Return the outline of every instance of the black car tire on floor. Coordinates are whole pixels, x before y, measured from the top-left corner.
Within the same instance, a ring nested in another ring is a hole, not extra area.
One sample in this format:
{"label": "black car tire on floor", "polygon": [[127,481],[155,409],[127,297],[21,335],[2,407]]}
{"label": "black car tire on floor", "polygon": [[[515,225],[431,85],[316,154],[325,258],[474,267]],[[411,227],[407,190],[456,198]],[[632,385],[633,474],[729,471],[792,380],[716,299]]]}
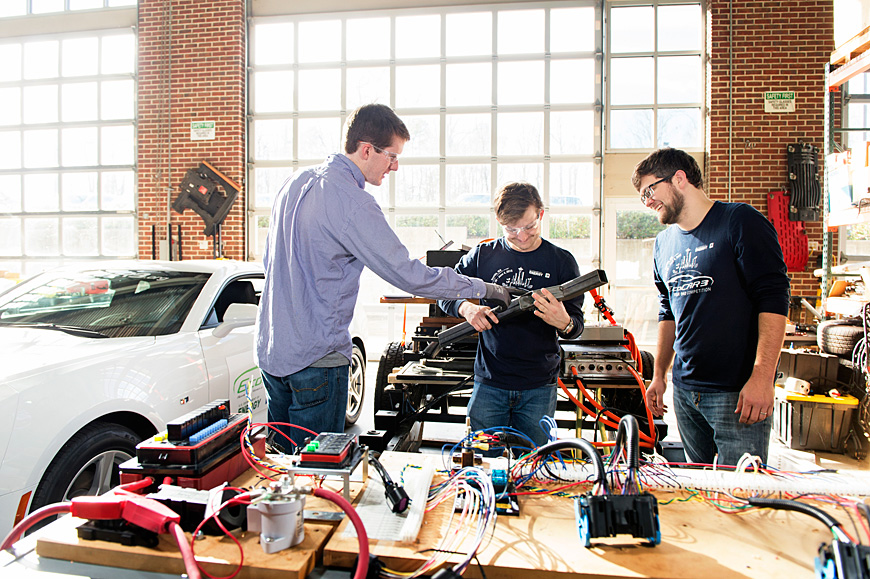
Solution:
{"label": "black car tire on floor", "polygon": [[355,424],[361,415],[363,406],[365,391],[365,378],[366,362],[362,350],[358,345],[353,346],[348,389],[348,399],[346,413],[345,425],[348,426]]}
{"label": "black car tire on floor", "polygon": [[394,368],[401,367],[405,364],[404,353],[404,345],[400,342],[393,342],[388,344],[380,358],[376,378],[374,398],[374,414],[382,409],[386,410],[389,409],[389,396],[384,391],[388,383],[389,374],[393,372]]}
{"label": "black car tire on floor", "polygon": [[851,357],[854,347],[864,336],[863,328],[859,320],[850,320],[829,320],[819,323],[817,329],[817,343],[821,351],[827,353],[837,355],[843,357]]}
{"label": "black car tire on floor", "polygon": [[134,431],[122,425],[111,423],[94,423],[83,428],[65,444],[46,470],[37,488],[30,508],[31,512],[45,505],[69,500],[79,496],[96,495],[103,494],[119,484],[120,480],[117,466],[135,456],[135,447],[142,440]]}

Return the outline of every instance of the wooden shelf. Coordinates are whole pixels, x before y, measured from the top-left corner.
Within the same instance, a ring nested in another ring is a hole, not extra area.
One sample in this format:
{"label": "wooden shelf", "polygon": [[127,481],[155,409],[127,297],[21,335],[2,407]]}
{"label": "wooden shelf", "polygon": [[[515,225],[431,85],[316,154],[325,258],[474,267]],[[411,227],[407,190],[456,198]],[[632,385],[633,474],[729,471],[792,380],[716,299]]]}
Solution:
{"label": "wooden shelf", "polygon": [[865,72],[870,65],[870,27],[868,27],[833,51],[829,61],[832,68],[828,81],[828,88],[838,87],[859,74]]}
{"label": "wooden shelf", "polygon": [[827,227],[829,231],[836,230],[838,227],[851,225],[859,223],[870,222],[870,207],[866,207],[865,211],[861,212],[858,207],[849,207],[851,208],[829,212],[828,214]]}

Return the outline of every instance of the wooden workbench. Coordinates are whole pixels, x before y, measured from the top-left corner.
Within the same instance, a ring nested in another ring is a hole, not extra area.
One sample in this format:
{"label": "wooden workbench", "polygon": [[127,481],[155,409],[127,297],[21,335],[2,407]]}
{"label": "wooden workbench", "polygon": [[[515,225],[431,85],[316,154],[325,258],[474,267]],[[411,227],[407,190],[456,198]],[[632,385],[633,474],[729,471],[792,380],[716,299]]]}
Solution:
{"label": "wooden workbench", "polygon": [[[593,540],[592,548],[585,549],[579,539],[571,499],[552,496],[534,497],[522,496],[520,517],[499,516],[493,537],[477,555],[487,577],[505,579],[581,578],[596,577],[621,578],[652,577],[667,579],[690,578],[786,577],[790,579],[814,576],[814,558],[821,543],[831,541],[831,534],[822,524],[808,516],[784,511],[762,510],[736,515],[724,514],[701,502],[676,502],[660,507],[662,543],[654,547],[628,536]],[[371,549],[390,569],[408,571],[418,568],[430,555],[418,551],[437,546],[452,505],[447,502],[426,515],[418,540],[411,544],[388,541],[370,541]],[[324,564],[347,567],[356,559],[357,540],[344,536],[343,529],[348,523],[344,521],[325,547]],[[432,455],[385,453],[381,460],[391,469],[396,469],[396,460],[436,459],[440,469],[440,457]],[[476,564],[471,564],[463,577],[479,578],[482,574]],[[682,493],[661,493],[658,498],[682,497]],[[461,559],[454,555],[453,564]]]}

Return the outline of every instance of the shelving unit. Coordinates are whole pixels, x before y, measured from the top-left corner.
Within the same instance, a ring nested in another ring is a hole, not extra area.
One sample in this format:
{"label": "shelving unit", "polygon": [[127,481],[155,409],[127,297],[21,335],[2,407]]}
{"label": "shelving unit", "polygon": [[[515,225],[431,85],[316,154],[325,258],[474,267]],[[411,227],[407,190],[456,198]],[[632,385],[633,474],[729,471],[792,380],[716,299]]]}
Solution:
{"label": "shelving unit", "polygon": [[824,170],[823,208],[824,224],[821,283],[823,310],[829,313],[851,316],[861,315],[862,308],[866,300],[844,297],[828,297],[833,278],[840,274],[833,273],[833,236],[839,227],[870,222],[870,202],[865,206],[851,207],[831,212],[830,169],[828,161],[830,154],[834,153],[834,134],[852,131],[866,131],[870,129],[862,128],[858,129],[838,128],[834,126],[835,110],[841,86],[858,75],[870,70],[870,26],[832,52],[825,71],[826,82],[824,150],[825,157]]}

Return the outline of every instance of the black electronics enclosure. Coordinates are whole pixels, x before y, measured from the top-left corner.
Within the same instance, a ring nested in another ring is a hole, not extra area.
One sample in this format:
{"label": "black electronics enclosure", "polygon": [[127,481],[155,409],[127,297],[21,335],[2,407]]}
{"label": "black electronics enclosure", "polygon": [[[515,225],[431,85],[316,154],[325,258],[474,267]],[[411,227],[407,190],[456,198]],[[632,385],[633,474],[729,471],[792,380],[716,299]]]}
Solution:
{"label": "black electronics enclosure", "polygon": [[198,168],[188,170],[180,186],[181,192],[172,204],[172,209],[181,214],[186,209],[191,209],[199,215],[205,224],[203,234],[207,236],[214,235],[216,226],[221,224],[230,210],[233,203],[241,190],[240,186],[206,162],[201,162]]}

